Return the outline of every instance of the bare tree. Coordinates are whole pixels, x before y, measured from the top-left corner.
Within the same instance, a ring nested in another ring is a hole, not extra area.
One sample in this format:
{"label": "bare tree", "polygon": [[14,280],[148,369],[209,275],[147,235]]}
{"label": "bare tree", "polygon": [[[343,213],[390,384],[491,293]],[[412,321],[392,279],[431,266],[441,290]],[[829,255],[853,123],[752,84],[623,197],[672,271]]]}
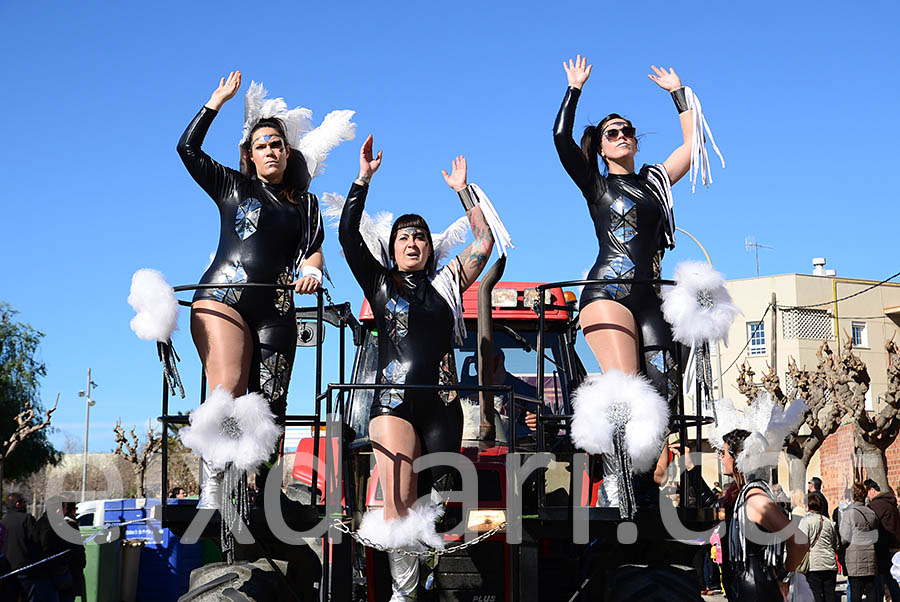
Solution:
{"label": "bare tree", "polygon": [[5,459],[9,457],[18,445],[34,434],[47,428],[51,423],[53,413],[57,408],[60,396],[58,393],[53,407],[45,411],[43,416],[39,416],[33,404],[29,399],[25,401],[23,409],[14,417],[15,427],[9,438],[0,445],[0,498],[2,498],[3,466]]}
{"label": "bare tree", "polygon": [[146,435],[146,442],[142,444],[134,429],[130,430],[130,441],[121,425],[121,417],[114,428],[117,446],[114,452],[131,463],[137,482],[137,489],[138,497],[145,497],[145,480],[146,472],[153,455],[161,449],[164,439],[156,434],[155,430],[148,425]]}
{"label": "bare tree", "polygon": [[889,362],[887,373],[888,387],[884,399],[886,403],[879,413],[873,416],[865,409],[865,398],[869,389],[870,379],[866,365],[854,352],[850,337],[838,352],[833,351],[826,340],[817,351],[817,365],[811,370],[799,367],[793,358],[789,359],[787,377],[790,387],[790,395],[786,395],[781,387],[779,378],[769,366],[757,385],[754,381],[755,372],[744,361],[737,379],[738,389],[749,401],[756,397],[760,388],[766,390],[776,402],[783,406],[797,398],[805,400],[810,409],[804,416],[804,423],[809,429],[809,435],[799,435],[799,428],[786,439],[785,448],[792,457],[791,473],[792,487],[796,479],[802,485],[809,462],[829,435],[848,422],[854,422],[855,475],[857,479],[871,478],[885,488],[887,483],[885,450],[894,442],[900,429],[900,348],[891,340],[886,345]]}

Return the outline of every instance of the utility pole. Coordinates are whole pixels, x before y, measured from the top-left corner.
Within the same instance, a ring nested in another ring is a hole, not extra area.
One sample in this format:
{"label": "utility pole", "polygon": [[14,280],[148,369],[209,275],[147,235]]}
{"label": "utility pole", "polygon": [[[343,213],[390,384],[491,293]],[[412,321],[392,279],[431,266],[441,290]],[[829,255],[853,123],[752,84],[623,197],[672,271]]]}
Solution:
{"label": "utility pole", "polygon": [[772,312],[771,325],[771,339],[772,343],[771,347],[772,351],[772,367],[775,374],[778,375],[777,350],[777,312],[776,293],[772,291],[771,300],[771,308]]}
{"label": "utility pole", "polygon": [[85,502],[86,482],[87,458],[88,454],[89,421],[90,413],[90,407],[94,405],[95,401],[91,399],[91,387],[95,388],[98,386],[91,379],[91,370],[89,367],[87,378],[87,385],[86,389],[79,392],[79,397],[86,397],[86,410],[85,429],[83,455],[82,485],[81,492],[81,501]]}

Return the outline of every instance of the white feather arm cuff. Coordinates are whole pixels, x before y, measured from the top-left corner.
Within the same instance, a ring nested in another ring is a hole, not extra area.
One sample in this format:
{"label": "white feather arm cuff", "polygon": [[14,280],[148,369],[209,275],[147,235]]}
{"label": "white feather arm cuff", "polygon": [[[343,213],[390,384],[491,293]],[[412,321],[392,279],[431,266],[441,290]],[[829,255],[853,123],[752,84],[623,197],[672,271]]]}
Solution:
{"label": "white feather arm cuff", "polygon": [[138,314],[129,322],[132,329],[138,337],[144,340],[154,340],[164,343],[170,340],[171,336],[177,325],[178,303],[173,290],[160,271],[150,269],[139,269],[133,276],[128,302]]}
{"label": "white feather arm cuff", "polygon": [[614,450],[613,436],[617,424],[624,423],[626,448],[636,472],[642,472],[651,468],[658,459],[663,439],[668,431],[669,411],[667,404],[644,376],[629,375],[617,370],[612,370],[602,375],[590,375],[573,395],[574,413],[572,424],[572,438],[576,446],[590,453],[613,454]]}
{"label": "white feather arm cuff", "polygon": [[686,345],[698,344],[707,341],[721,340],[727,343],[728,331],[736,315],[740,314],[725,286],[725,282],[720,273],[714,270],[708,263],[696,261],[684,261],[675,268],[675,286],[664,287],[662,294],[663,301],[662,308],[665,319],[671,324],[674,339]]}
{"label": "white feather arm cuff", "polygon": [[183,444],[219,470],[224,469],[229,464],[240,470],[252,471],[268,459],[281,432],[265,398],[257,393],[251,393],[235,399],[218,386],[206,401],[190,413],[190,425],[181,429],[179,436]]}

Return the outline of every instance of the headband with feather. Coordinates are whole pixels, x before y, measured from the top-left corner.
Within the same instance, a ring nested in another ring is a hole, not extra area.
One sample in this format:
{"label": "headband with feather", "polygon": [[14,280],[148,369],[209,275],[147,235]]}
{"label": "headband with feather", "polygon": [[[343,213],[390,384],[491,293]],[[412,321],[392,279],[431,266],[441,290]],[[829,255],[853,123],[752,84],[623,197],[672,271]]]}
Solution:
{"label": "headband with feather", "polygon": [[277,117],[284,123],[288,146],[301,152],[305,160],[311,179],[324,172],[324,161],[330,151],[341,142],[354,139],[356,125],[350,120],[356,112],[351,110],[338,110],[330,112],[316,128],[311,121],[312,113],[310,109],[299,107],[289,110],[283,98],[266,99],[268,93],[261,83],[251,82],[245,97],[245,117],[240,144],[244,144],[249,138],[252,128],[261,119]]}

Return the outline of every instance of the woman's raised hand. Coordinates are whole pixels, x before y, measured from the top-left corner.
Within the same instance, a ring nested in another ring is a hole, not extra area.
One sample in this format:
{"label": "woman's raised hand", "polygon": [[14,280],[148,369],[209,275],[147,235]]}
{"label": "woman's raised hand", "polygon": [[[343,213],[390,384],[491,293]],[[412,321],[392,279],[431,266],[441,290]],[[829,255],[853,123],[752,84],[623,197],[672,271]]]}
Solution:
{"label": "woman's raised hand", "polygon": [[219,110],[225,102],[233,98],[239,89],[241,84],[241,75],[240,71],[232,71],[227,78],[221,78],[219,86],[212,94],[209,101],[206,106],[215,110]]}
{"label": "woman's raised hand", "polygon": [[366,182],[370,179],[379,168],[382,160],[382,150],[377,151],[377,156],[373,156],[373,136],[370,134],[362,145],[360,152],[360,165],[359,178]]}
{"label": "woman's raised hand", "polygon": [[654,65],[650,65],[655,74],[648,74],[649,78],[662,88],[670,92],[673,92],[683,86],[679,77],[671,67],[667,73],[665,68],[659,69]]}
{"label": "woman's raised hand", "polygon": [[465,157],[461,155],[452,160],[452,172],[448,175],[447,170],[442,170],[443,177],[449,186],[458,192],[467,187],[467,163]]}
{"label": "woman's raised hand", "polygon": [[592,65],[586,64],[586,57],[582,57],[579,53],[574,61],[570,59],[568,62],[564,61],[563,66],[566,73],[569,86],[580,90],[588,79],[591,73]]}

